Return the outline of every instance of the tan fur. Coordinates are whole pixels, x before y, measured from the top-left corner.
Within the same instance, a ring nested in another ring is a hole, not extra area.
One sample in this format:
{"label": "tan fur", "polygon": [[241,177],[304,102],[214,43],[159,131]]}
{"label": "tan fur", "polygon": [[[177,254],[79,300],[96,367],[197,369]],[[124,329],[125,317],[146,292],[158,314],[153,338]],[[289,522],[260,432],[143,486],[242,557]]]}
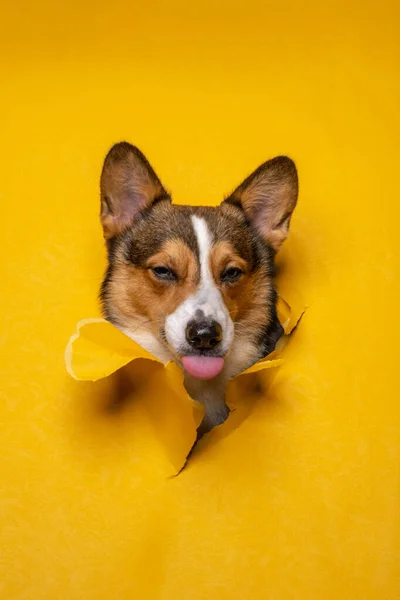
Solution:
{"label": "tan fur", "polygon": [[163,265],[173,270],[178,276],[179,280],[187,280],[194,285],[199,281],[199,266],[194,255],[188,247],[182,240],[177,239],[175,240],[170,240],[165,243],[161,251],[151,257],[147,264],[150,267],[155,267],[159,265]]}
{"label": "tan fur", "polygon": [[[244,293],[249,284],[248,269],[248,263],[237,255],[233,246],[229,241],[218,242],[214,245],[210,254],[210,265],[212,274],[215,282],[222,294],[232,320],[235,321],[238,314],[242,310],[243,300],[246,297]],[[242,270],[244,274],[238,282],[232,284],[226,285],[221,284],[221,274],[224,269],[234,267]]]}
{"label": "tan fur", "polygon": [[[262,274],[260,270],[248,274],[249,267],[245,260],[237,255],[233,246],[230,242],[224,241],[215,243],[211,253],[211,268],[214,279],[220,290],[223,296],[233,321],[246,322],[250,328],[260,329],[260,325],[269,324],[269,307],[265,307],[264,295],[259,293],[265,288],[270,289],[273,283]],[[223,269],[228,267],[236,267],[242,270],[244,274],[236,283],[228,285],[221,284],[220,279],[220,275]]]}
{"label": "tan fur", "polygon": [[[195,292],[199,279],[199,268],[195,257],[188,247],[180,240],[169,240],[160,251],[148,260],[147,269],[140,269],[128,264],[121,260],[117,261],[113,279],[113,284],[110,288],[110,302],[115,312],[122,316],[124,321],[121,325],[130,328],[146,323],[147,329],[151,329],[156,336],[160,338],[160,330],[164,325],[165,318],[174,311],[187,297]],[[152,274],[151,267],[162,265],[170,267],[178,276],[178,282],[172,285],[159,280]]]}
{"label": "tan fur", "polygon": [[260,330],[260,326],[267,326],[270,322],[270,306],[266,305],[265,297],[269,295],[263,292],[272,289],[273,281],[265,277],[260,271],[256,271],[248,278],[246,284],[242,289],[239,298],[238,307],[237,322],[240,323],[240,335],[243,337],[253,337]]}
{"label": "tan fur", "polygon": [[[142,325],[160,339],[160,331],[164,326],[165,319],[189,296],[195,293],[199,283],[199,266],[195,256],[182,240],[169,240],[147,263],[148,269],[142,269],[126,263],[120,256],[116,259],[112,285],[109,289],[109,299],[114,314],[118,316],[121,326],[133,329]],[[222,295],[231,317],[237,328],[237,333],[242,339],[251,337],[259,331],[260,326],[269,324],[269,309],[265,306],[264,294],[260,294],[261,288],[270,288],[273,283],[259,272],[248,274],[248,264],[235,253],[233,246],[227,241],[215,243],[210,255],[210,265],[214,280]],[[151,267],[164,265],[172,269],[178,276],[178,282],[172,285],[158,280],[152,273]],[[220,278],[222,271],[227,267],[238,267],[245,273],[238,282],[228,285],[222,284]]]}

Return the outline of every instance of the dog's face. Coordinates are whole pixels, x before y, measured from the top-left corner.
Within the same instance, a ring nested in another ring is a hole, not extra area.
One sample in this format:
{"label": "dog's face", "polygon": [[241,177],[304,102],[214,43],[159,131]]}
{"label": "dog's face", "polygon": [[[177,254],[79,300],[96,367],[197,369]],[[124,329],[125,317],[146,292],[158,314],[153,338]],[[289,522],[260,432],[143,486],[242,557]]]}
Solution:
{"label": "dog's face", "polygon": [[218,207],[196,207],[173,205],[169,195],[145,158],[137,148],[122,142],[111,149],[105,160],[101,180],[101,219],[108,248],[109,264],[101,295],[105,317],[162,360],[175,359],[193,377],[208,379],[217,375],[231,355],[245,368],[267,353],[268,339],[273,337],[276,329],[275,294],[273,282],[275,253],[287,235],[291,216],[297,200],[297,174],[293,161],[283,156],[264,164]]}

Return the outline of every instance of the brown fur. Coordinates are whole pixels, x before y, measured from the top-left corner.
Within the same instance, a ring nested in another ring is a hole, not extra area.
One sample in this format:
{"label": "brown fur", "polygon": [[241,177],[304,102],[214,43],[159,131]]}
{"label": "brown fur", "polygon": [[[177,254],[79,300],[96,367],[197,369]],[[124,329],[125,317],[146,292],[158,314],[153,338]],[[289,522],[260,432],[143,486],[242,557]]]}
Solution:
{"label": "brown fur", "polygon": [[[122,252],[118,252],[114,265],[112,282],[109,288],[108,302],[112,307],[112,313],[118,315],[118,325],[132,329],[143,323],[161,340],[160,334],[166,317],[170,314],[190,295],[194,294],[200,281],[200,268],[196,257],[183,241],[179,240],[169,240],[153,255],[147,260],[145,268],[139,268],[125,260]],[[241,324],[240,334],[252,334],[262,326],[268,326],[270,314],[265,305],[265,295],[269,295],[272,285],[261,269],[251,272],[251,265],[237,254],[231,242],[216,242],[210,256],[210,265],[215,283],[222,294],[232,320]],[[176,284],[165,283],[156,279],[152,273],[151,268],[160,265],[165,265],[173,269],[179,277]],[[245,273],[238,282],[228,285],[221,284],[220,275],[227,266],[240,268]]]}
{"label": "brown fur", "polygon": [[[222,294],[232,320],[235,322],[237,316],[246,301],[246,296],[245,291],[249,284],[249,273],[250,265],[236,253],[235,249],[229,241],[217,242],[211,251],[210,260],[211,271],[215,282]],[[241,269],[245,275],[237,282],[229,285],[222,285],[220,279],[221,273],[228,267],[235,267]]]}
{"label": "brown fur", "polygon": [[296,167],[292,161],[286,157],[276,157],[261,166],[252,174],[234,191],[229,200],[239,204],[253,222],[255,227],[263,238],[276,252],[288,235],[291,216],[296,206],[298,193],[298,180]]}
{"label": "brown fur", "polygon": [[[109,239],[121,233],[132,221],[135,216],[147,206],[156,200],[167,195],[161,183],[144,156],[139,150],[125,143],[114,146],[114,152],[108,153],[103,168],[100,185],[101,191],[101,211],[100,215],[105,239]],[[136,197],[136,203],[131,202],[132,195]]]}
{"label": "brown fur", "polygon": [[[120,258],[116,263],[109,301],[113,308],[113,312],[118,313],[120,325],[126,327],[147,322],[147,328],[152,329],[154,334],[159,338],[166,316],[175,311],[185,298],[194,293],[199,279],[199,268],[195,257],[188,247],[180,240],[168,240],[162,248],[147,261],[147,268],[138,268]],[[177,285],[168,285],[156,279],[152,273],[151,268],[159,265],[166,265],[172,268],[179,277]]]}
{"label": "brown fur", "polygon": [[[122,143],[113,147],[106,157],[101,178],[101,219],[108,250],[108,269],[102,285],[101,296],[105,317],[134,337],[140,332],[140,343],[155,344],[153,352],[164,355],[160,360],[180,359],[179,340],[172,349],[164,326],[175,319],[178,341],[187,323],[181,321],[182,313],[187,318],[185,300],[194,297],[201,281],[200,252],[192,218],[196,216],[205,221],[211,240],[209,265],[215,285],[220,291],[225,307],[219,315],[228,311],[235,333],[232,340],[232,324],[226,315],[227,345],[224,368],[213,380],[203,381],[185,375],[185,386],[191,396],[205,405],[205,417],[200,429],[201,433],[224,421],[229,411],[224,400],[224,392],[227,381],[273,350],[282,330],[276,315],[276,293],[274,287],[274,256],[288,233],[291,215],[296,205],[298,189],[296,166],[288,157],[278,157],[262,165],[251,175],[218,207],[172,206],[169,195],[142,153],[130,144]],[[243,274],[238,280],[224,279],[223,272],[232,267],[240,269]],[[153,270],[156,266],[171,270],[173,277],[162,279]],[[151,331],[151,339],[145,336]]]}

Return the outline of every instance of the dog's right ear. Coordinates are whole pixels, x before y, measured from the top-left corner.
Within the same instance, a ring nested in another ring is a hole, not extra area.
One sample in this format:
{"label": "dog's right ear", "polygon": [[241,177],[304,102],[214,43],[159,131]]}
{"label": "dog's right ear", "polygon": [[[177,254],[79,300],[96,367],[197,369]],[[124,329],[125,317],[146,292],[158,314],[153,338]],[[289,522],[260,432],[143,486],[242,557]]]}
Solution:
{"label": "dog's right ear", "polygon": [[137,148],[126,142],[122,142],[113,146],[106,156],[103,167],[100,186],[101,190],[101,210],[100,217],[105,238],[109,239],[121,233],[127,228],[131,226],[135,218],[140,212],[149,208],[156,202],[162,200],[171,200],[153,169],[143,154]]}

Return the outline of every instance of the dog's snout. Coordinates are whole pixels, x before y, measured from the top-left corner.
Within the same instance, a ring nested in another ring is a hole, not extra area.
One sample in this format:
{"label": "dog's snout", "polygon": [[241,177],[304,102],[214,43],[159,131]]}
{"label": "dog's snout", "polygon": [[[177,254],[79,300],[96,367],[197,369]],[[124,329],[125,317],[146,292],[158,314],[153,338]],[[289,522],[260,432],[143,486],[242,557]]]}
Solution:
{"label": "dog's snout", "polygon": [[222,326],[217,322],[193,321],[188,324],[186,331],[186,338],[188,342],[194,349],[203,350],[215,348],[222,340]]}

